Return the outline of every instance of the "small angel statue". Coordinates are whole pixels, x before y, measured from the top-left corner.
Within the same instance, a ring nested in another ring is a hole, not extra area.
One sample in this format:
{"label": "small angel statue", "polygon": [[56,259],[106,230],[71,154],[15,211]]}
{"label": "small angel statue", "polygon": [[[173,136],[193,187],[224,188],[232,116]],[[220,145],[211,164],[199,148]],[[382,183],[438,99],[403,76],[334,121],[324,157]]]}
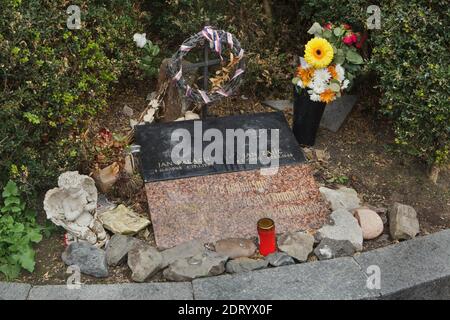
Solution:
{"label": "small angel statue", "polygon": [[98,195],[94,180],[88,176],[84,175],[80,175],[77,171],[69,171],[60,175],[58,179],[58,188],[54,188],[46,192],[44,203],[44,209],[46,212],[47,218],[57,225],[62,227],[77,241],[85,241],[100,248],[105,244],[108,238],[102,223],[97,217],[96,211]]}

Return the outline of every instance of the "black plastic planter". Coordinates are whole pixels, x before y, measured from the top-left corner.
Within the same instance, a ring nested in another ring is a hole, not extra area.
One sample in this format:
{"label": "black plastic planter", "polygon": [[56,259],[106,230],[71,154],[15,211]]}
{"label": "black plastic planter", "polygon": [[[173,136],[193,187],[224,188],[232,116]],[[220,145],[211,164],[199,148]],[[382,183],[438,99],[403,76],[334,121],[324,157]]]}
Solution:
{"label": "black plastic planter", "polygon": [[316,136],[319,126],[326,104],[322,102],[317,102],[311,101],[308,93],[303,89],[299,95],[296,88],[294,86],[294,109],[293,128],[293,132],[299,144],[302,145],[313,146],[315,143]]}

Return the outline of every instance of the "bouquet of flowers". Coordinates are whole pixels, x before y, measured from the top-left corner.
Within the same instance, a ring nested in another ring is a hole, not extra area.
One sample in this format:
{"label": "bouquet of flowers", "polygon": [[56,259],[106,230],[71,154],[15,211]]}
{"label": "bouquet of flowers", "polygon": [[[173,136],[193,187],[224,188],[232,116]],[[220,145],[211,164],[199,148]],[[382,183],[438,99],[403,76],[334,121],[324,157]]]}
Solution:
{"label": "bouquet of flowers", "polygon": [[309,95],[311,100],[320,102],[329,103],[340,97],[343,91],[351,87],[356,74],[359,72],[364,61],[357,51],[366,39],[359,33],[355,33],[348,24],[336,25],[329,23],[323,26],[315,22],[312,27],[308,30],[308,33],[316,36],[308,42],[305,47],[304,57],[300,57],[300,64],[296,71],[296,75],[292,81],[298,90],[305,89]]}

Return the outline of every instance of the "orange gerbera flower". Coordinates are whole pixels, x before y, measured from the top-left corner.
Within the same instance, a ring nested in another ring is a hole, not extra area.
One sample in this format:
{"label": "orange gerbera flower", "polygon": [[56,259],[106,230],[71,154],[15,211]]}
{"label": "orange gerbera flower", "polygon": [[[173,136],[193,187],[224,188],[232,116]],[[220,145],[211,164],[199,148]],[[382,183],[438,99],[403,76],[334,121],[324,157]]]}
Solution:
{"label": "orange gerbera flower", "polygon": [[297,76],[301,79],[304,86],[308,86],[312,79],[314,75],[314,70],[313,68],[309,68],[305,69],[300,66],[297,69]]}
{"label": "orange gerbera flower", "polygon": [[327,66],[329,67],[327,68],[332,77],[332,78],[337,80],[338,78],[338,76],[336,70],[335,65],[329,65],[331,66]]}
{"label": "orange gerbera flower", "polygon": [[320,95],[320,101],[323,102],[328,103],[334,100],[335,98],[335,91],[334,93],[331,89],[327,89],[322,93]]}

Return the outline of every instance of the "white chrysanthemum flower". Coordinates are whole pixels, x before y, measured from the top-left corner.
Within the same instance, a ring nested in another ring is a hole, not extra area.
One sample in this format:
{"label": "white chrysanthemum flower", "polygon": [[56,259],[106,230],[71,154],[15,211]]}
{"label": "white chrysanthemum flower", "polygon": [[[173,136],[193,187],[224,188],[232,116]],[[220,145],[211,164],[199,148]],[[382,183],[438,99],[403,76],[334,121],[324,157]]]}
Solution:
{"label": "white chrysanthemum flower", "polygon": [[312,101],[316,101],[314,102],[320,101],[320,95],[313,92],[314,93],[310,94],[310,100]]}
{"label": "white chrysanthemum flower", "polygon": [[305,88],[304,83],[303,85],[303,81],[299,80],[297,83],[297,87],[298,86],[301,88]]}
{"label": "white chrysanthemum flower", "polygon": [[348,79],[345,79],[342,84],[342,88],[343,90],[348,88],[348,86],[350,82]]}
{"label": "white chrysanthemum flower", "polygon": [[338,81],[342,82],[345,78],[345,69],[339,64],[337,64],[335,68],[337,74],[338,80]]}
{"label": "white chrysanthemum flower", "polygon": [[147,41],[146,37],[146,33],[140,34],[141,33],[136,33],[133,35],[133,39],[136,44],[139,48],[142,48],[146,45]]}
{"label": "white chrysanthemum flower", "polygon": [[320,94],[324,92],[327,87],[327,83],[323,82],[316,81],[312,81],[311,83],[312,85],[311,87],[315,93]]}
{"label": "white chrysanthemum flower", "polygon": [[314,76],[313,78],[313,82],[318,83],[324,83],[328,82],[331,78],[332,77],[330,73],[327,69],[328,68],[321,68],[323,69],[319,69],[315,70]]}

